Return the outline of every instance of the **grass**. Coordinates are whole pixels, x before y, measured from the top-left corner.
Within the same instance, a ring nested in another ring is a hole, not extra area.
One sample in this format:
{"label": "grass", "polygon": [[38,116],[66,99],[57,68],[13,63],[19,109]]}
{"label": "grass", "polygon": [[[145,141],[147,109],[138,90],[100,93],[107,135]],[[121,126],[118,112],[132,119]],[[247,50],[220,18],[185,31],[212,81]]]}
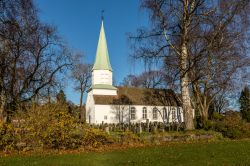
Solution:
{"label": "grass", "polygon": [[141,165],[145,166],[150,165],[156,166],[161,165],[189,165],[193,166],[212,165],[210,166],[221,165],[225,166],[234,165],[250,165],[250,140],[246,140],[242,141],[231,141],[215,142],[205,143],[175,144],[160,146],[145,147],[135,148],[131,148],[124,150],[117,150],[105,152],[94,152],[78,154],[48,155],[36,155],[21,157],[22,156],[0,157],[0,166],[6,166],[10,165],[13,166],[30,166],[28,165],[45,166],[83,165],[90,166],[109,166],[124,165],[122,166],[135,165],[133,166]]}

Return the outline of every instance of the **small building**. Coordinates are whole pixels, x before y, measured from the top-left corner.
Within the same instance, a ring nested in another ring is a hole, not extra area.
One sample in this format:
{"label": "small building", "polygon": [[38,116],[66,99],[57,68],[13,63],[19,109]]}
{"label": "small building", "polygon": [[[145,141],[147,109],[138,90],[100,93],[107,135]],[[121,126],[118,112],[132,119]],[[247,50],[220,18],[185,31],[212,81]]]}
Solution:
{"label": "small building", "polygon": [[86,119],[87,123],[95,124],[106,123],[133,123],[150,121],[155,122],[169,122],[167,123],[176,122],[183,122],[183,112],[180,106],[180,102],[177,97],[173,91],[168,89],[152,89],[129,87],[115,87],[112,85],[113,81],[113,71],[110,63],[108,49],[105,35],[103,19],[102,22],[99,38],[97,49],[95,62],[92,69],[92,85],[88,91],[86,105]]}

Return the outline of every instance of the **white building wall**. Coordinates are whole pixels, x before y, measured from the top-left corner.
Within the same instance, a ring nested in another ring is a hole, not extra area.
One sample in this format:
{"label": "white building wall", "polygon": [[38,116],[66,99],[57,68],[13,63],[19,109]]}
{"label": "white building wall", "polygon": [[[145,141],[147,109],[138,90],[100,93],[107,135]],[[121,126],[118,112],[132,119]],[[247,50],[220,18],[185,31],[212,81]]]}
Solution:
{"label": "white building wall", "polygon": [[[95,105],[95,111],[96,109],[95,114],[96,114],[95,123],[99,124],[102,123],[119,123],[118,118],[117,120],[116,115],[115,113],[110,105]],[[106,115],[106,119],[105,117]]]}
{"label": "white building wall", "polygon": [[89,123],[95,123],[95,105],[93,95],[93,91],[89,91],[87,95],[86,104],[86,122]]}
{"label": "white building wall", "polygon": [[108,70],[93,70],[92,75],[92,85],[99,84],[105,84],[112,85],[112,72]]}
{"label": "white building wall", "polygon": [[[155,106],[144,106],[140,105],[124,106],[120,106],[120,114],[119,111],[119,106],[105,105],[95,105],[95,122],[93,122],[97,124],[104,123],[119,123],[119,114],[120,116],[120,122],[129,123],[129,121],[132,123],[144,122],[148,119],[149,121],[154,122],[163,122],[162,116],[166,115],[163,114],[163,106],[156,106],[156,108],[160,111],[157,111],[157,119],[153,119],[153,108],[155,108]],[[183,122],[183,112],[181,107],[179,107],[167,106],[166,109],[169,113],[169,123],[174,122]],[[131,119],[130,114],[129,107],[131,110],[131,107],[135,107],[136,111],[135,119],[133,120]],[[144,119],[143,118],[143,107],[147,107],[147,119]],[[166,117],[163,117],[165,122],[168,120],[164,118]],[[162,115],[161,117],[160,112]]]}

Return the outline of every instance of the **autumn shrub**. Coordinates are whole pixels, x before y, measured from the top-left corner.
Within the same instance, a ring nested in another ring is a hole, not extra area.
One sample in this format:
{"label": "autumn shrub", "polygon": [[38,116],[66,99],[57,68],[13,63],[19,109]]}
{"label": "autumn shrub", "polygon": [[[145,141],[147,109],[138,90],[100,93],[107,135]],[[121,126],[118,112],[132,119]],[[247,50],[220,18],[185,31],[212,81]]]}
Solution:
{"label": "autumn shrub", "polygon": [[93,147],[99,147],[101,145],[109,144],[114,142],[114,139],[101,130],[93,128],[86,128],[84,133],[85,133],[82,142],[83,140],[83,144],[84,146]]}
{"label": "autumn shrub", "polygon": [[249,124],[248,124],[242,120],[240,114],[236,112],[230,112],[232,113],[228,113],[223,116],[219,115],[214,116],[211,120],[206,121],[204,124],[204,129],[209,130],[214,130],[222,133],[224,137],[232,138],[233,139],[250,138],[250,129]]}
{"label": "autumn shrub", "polygon": [[[24,112],[18,112],[13,121],[16,129],[18,129],[20,137],[21,137],[20,141],[26,145],[31,148],[41,147],[50,148],[72,148],[76,147],[81,144],[76,137],[80,139],[83,137],[83,132],[76,132],[81,129],[78,128],[83,128],[76,121],[76,120],[72,115],[68,113],[66,108],[68,108],[63,105],[55,104],[48,104],[50,105],[35,106],[31,108]],[[75,133],[78,133],[77,137]]]}
{"label": "autumn shrub", "polygon": [[211,116],[210,115],[210,119],[214,121],[221,120],[223,119],[223,115],[222,115],[217,112],[213,112]]}
{"label": "autumn shrub", "polygon": [[11,145],[12,149],[25,150],[30,150],[38,148],[71,149],[77,148],[81,146],[95,147],[112,142],[106,133],[100,130],[96,129],[92,129],[85,125],[79,123],[75,116],[70,113],[65,105],[55,104],[57,103],[53,103],[40,106],[33,106],[25,111],[26,112],[20,111],[18,112],[10,124],[0,124],[0,148],[5,149]]}
{"label": "autumn shrub", "polygon": [[0,149],[5,150],[13,150],[17,148],[17,146],[16,146],[20,139],[20,135],[16,134],[16,130],[13,125],[8,123],[3,123],[1,120],[0,123]]}

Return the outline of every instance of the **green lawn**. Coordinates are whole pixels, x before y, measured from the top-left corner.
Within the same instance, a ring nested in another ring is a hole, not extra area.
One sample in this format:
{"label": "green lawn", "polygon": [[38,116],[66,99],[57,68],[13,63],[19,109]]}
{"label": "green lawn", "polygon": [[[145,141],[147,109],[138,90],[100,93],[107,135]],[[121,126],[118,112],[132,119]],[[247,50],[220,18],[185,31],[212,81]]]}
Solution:
{"label": "green lawn", "polygon": [[30,165],[43,166],[74,165],[98,166],[135,165],[135,166],[140,165],[146,166],[147,165],[151,165],[155,166],[160,165],[188,165],[195,166],[212,165],[210,166],[218,165],[222,165],[226,166],[231,165],[240,165],[245,166],[250,165],[250,141],[228,141],[224,142],[203,143],[181,144],[177,144],[166,146],[159,146],[139,148],[130,148],[126,150],[118,150],[106,152],[94,152],[82,154],[75,154],[53,155],[38,155],[23,157],[16,156],[14,157],[4,157],[0,158],[0,166],[11,165],[11,166],[20,165],[26,166]]}

